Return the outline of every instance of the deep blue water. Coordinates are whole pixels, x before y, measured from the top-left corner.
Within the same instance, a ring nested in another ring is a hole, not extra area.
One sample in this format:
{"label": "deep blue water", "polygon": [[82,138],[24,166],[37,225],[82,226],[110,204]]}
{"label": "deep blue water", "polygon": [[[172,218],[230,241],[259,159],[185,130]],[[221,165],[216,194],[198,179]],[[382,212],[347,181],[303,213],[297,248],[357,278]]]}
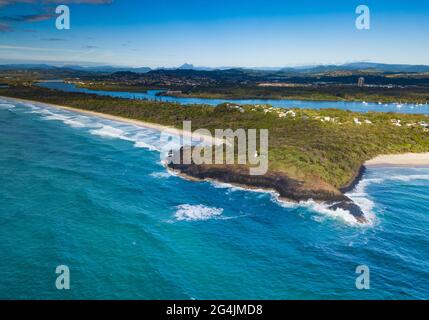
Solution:
{"label": "deep blue water", "polygon": [[321,101],[285,100],[261,99],[220,99],[198,98],[173,97],[167,96],[157,96],[155,95],[163,90],[148,90],[148,92],[139,93],[137,92],[122,92],[95,90],[77,87],[73,84],[58,81],[54,82],[42,82],[38,84],[43,87],[71,92],[81,92],[116,97],[134,99],[141,99],[154,100],[168,102],[174,102],[182,104],[205,104],[215,106],[222,103],[231,102],[243,105],[248,104],[269,104],[276,107],[287,108],[304,108],[311,109],[334,108],[359,112],[377,111],[380,112],[395,112],[417,114],[429,114],[429,104],[420,105],[410,104],[386,104],[366,102]]}
{"label": "deep blue water", "polygon": [[[327,211],[323,206],[310,203],[295,205],[279,203],[273,194],[247,191],[206,182],[190,182],[169,174],[160,163],[158,132],[130,125],[32,104],[20,104],[1,100],[0,109],[0,298],[72,299],[76,298],[209,299],[314,299],[390,299],[429,298],[429,169],[382,168],[368,170],[364,179],[350,195],[372,219],[372,224],[357,226],[347,213]],[[55,288],[55,267],[65,264],[71,269],[71,290],[60,291]],[[370,268],[370,290],[356,290],[356,266],[363,264]]]}

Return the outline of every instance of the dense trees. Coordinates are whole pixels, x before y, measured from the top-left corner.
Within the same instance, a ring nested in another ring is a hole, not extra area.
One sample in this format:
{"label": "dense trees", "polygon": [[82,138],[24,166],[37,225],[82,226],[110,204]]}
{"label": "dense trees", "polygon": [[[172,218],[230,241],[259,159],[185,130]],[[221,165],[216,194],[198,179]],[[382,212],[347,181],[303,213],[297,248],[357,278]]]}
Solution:
{"label": "dense trees", "polygon": [[[335,109],[310,110],[306,109],[294,109],[294,116],[289,115],[281,117],[278,110],[265,106],[243,106],[243,111],[223,105],[216,108],[202,105],[183,106],[179,104],[159,102],[124,99],[78,93],[70,93],[35,87],[12,86],[8,88],[0,88],[0,95],[22,98],[62,105],[129,118],[172,126],[181,128],[183,120],[192,120],[192,128],[206,128],[212,131],[216,129],[263,128],[269,129],[269,170],[282,172],[292,177],[309,181],[316,176],[338,188],[347,184],[354,176],[363,162],[379,154],[429,151],[429,134],[422,124],[429,122],[427,115],[409,115],[390,113],[357,113]],[[398,119],[402,125],[394,125]]]}

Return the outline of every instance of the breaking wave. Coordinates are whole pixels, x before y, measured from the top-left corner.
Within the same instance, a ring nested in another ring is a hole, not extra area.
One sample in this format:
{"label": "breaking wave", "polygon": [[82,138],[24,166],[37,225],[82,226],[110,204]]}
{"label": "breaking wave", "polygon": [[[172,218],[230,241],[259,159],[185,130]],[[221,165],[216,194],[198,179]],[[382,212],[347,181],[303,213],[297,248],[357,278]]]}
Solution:
{"label": "breaking wave", "polygon": [[7,109],[5,110],[15,108],[15,105],[7,103],[0,103],[0,109]]}
{"label": "breaking wave", "polygon": [[407,182],[417,180],[429,180],[429,174],[419,174],[415,175],[398,175],[384,178],[386,179],[384,180],[390,180]]}
{"label": "breaking wave", "polygon": [[172,174],[168,171],[164,171],[166,172],[154,172],[150,174],[151,177],[158,178],[168,178],[172,176]]}
{"label": "breaking wave", "polygon": [[160,134],[155,130],[131,124],[124,124],[123,122],[106,119],[94,116],[81,115],[76,112],[65,110],[58,110],[54,108],[46,106],[27,103],[21,103],[20,105],[31,109],[29,113],[39,114],[43,120],[52,121],[60,121],[67,125],[74,128],[89,129],[90,134],[109,139],[119,139],[132,142],[134,143],[134,147],[147,149],[151,151],[158,151],[161,149],[159,136]]}
{"label": "breaking wave", "polygon": [[[83,115],[72,111],[57,109],[43,105],[28,103],[19,103],[19,105],[24,106],[31,109],[30,113],[38,113],[44,120],[55,121],[60,121],[74,128],[88,129],[89,133],[103,138],[114,139],[118,139],[133,142],[135,148],[143,148],[153,151],[158,151],[162,150],[162,145],[160,141],[160,133],[156,130],[122,122],[105,119],[99,117]],[[385,174],[381,173],[364,177],[357,185],[354,190],[346,194],[351,199],[359,206],[370,224],[374,224],[375,218],[374,209],[375,205],[371,197],[367,194],[366,189],[370,184],[379,183],[389,180],[407,182],[414,180],[429,180],[429,174]],[[316,202],[312,200],[298,203],[288,202],[280,199],[277,193],[273,191],[258,189],[249,189],[247,188],[214,181],[210,181],[215,188],[227,188],[228,192],[240,190],[270,194],[273,201],[285,208],[290,208],[304,207],[321,215],[316,220],[324,220],[324,217],[329,217],[341,220],[349,224],[358,224],[353,216],[348,211],[341,209],[332,210],[328,208],[330,205]],[[200,205],[198,206],[183,205],[179,206],[175,216],[177,220],[204,220],[219,217],[222,213],[223,209],[211,208]],[[151,174],[152,177],[159,178],[165,178],[175,174],[170,171],[166,172],[156,172]],[[12,108],[16,106],[5,101],[1,100],[0,108]]]}
{"label": "breaking wave", "polygon": [[219,218],[223,212],[222,208],[209,207],[202,205],[197,205],[183,204],[183,205],[176,206],[177,210],[174,216],[175,216],[176,220],[181,221],[189,221],[206,220]]}
{"label": "breaking wave", "polygon": [[132,141],[131,139],[127,137],[124,131],[118,128],[116,128],[112,126],[106,125],[102,125],[101,128],[97,129],[90,130],[91,134],[106,138],[115,138],[125,140]]}
{"label": "breaking wave", "polygon": [[[304,201],[296,202],[289,201],[280,198],[279,194],[275,191],[271,190],[257,189],[248,189],[244,187],[235,186],[230,184],[210,180],[210,184],[211,182],[215,188],[226,188],[232,191],[242,191],[262,193],[267,194],[271,197],[271,201],[284,208],[288,209],[305,208],[315,213],[320,214],[319,218],[315,218],[316,221],[323,221],[324,217],[329,218],[333,218],[344,222],[350,225],[362,226],[362,224],[357,222],[355,218],[349,211],[342,209],[328,209],[332,204],[321,203],[313,200]],[[372,224],[371,213],[372,206],[369,210],[365,210],[361,208],[369,222]],[[362,202],[358,203],[356,202],[357,205],[361,206]]]}
{"label": "breaking wave", "polygon": [[[237,191],[241,191],[261,193],[270,195],[271,201],[284,208],[289,209],[305,208],[315,213],[321,215],[317,218],[314,219],[318,222],[325,220],[324,218],[333,218],[344,222],[350,225],[362,226],[349,211],[342,209],[328,209],[332,204],[321,203],[310,199],[311,200],[296,202],[289,201],[280,198],[279,194],[275,191],[271,190],[259,189],[251,189],[217,181],[209,180],[210,183],[216,188],[223,188],[227,189],[232,192]],[[372,221],[370,218],[371,215],[369,211],[368,214],[362,209],[364,213],[368,220],[372,225]],[[359,206],[361,204],[357,203]]]}
{"label": "breaking wave", "polygon": [[369,177],[364,177],[357,185],[354,189],[346,194],[349,198],[353,200],[361,209],[370,224],[374,224],[376,217],[374,211],[375,203],[367,192],[367,187],[373,184],[381,184],[388,181],[394,181],[409,182],[419,180],[429,180],[429,174],[407,174],[409,175],[394,173],[396,172],[387,170],[378,169],[373,169],[373,174]]}

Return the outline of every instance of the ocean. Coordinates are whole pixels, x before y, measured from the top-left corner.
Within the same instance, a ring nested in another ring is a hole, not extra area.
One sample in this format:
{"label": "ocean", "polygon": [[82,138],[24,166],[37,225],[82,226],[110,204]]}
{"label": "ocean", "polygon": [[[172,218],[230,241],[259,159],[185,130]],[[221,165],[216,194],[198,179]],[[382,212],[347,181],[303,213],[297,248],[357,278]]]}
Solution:
{"label": "ocean", "polygon": [[[323,205],[310,202],[298,204],[280,202],[274,193],[245,190],[218,183],[188,181],[168,172],[161,162],[158,132],[128,124],[57,109],[34,103],[19,103],[0,98],[0,299],[424,299],[429,297],[429,168],[375,168],[367,170],[363,179],[349,196],[360,205],[371,222],[360,226],[347,212],[329,210]],[[70,270],[70,290],[58,290],[55,285],[58,265],[67,265]],[[370,269],[370,290],[356,289],[356,267],[364,264]]]}

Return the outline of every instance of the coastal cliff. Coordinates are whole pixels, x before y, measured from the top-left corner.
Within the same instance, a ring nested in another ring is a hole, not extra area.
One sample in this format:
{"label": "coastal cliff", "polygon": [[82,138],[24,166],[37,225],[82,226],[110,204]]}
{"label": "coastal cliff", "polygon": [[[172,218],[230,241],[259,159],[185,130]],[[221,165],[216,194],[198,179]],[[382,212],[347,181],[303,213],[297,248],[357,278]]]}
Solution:
{"label": "coastal cliff", "polygon": [[[160,130],[165,129],[182,132],[185,121],[192,121],[192,128],[208,129],[212,136],[217,129],[236,131],[240,129],[247,130],[251,128],[269,130],[269,170],[264,176],[251,176],[247,173],[250,168],[229,165],[213,166],[198,165],[173,166],[184,175],[200,179],[213,179],[234,184],[239,184],[252,188],[260,188],[276,190],[282,198],[294,201],[304,201],[310,199],[331,204],[331,208],[348,210],[359,222],[365,222],[365,217],[359,208],[344,194],[353,188],[363,174],[363,165],[372,165],[366,162],[380,155],[429,153],[429,139],[428,116],[424,114],[405,114],[381,112],[360,113],[336,109],[289,109],[277,108],[267,105],[249,105],[221,104],[215,107],[204,105],[182,105],[175,103],[127,99],[83,93],[54,90],[33,86],[15,85],[8,88],[0,88],[0,95],[21,99],[26,99],[26,103],[33,101],[48,103],[50,107],[62,108],[132,123]],[[428,163],[422,160],[411,162],[417,165]],[[401,164],[403,160],[397,159],[391,163]],[[379,159],[377,163],[386,163],[386,159]]]}
{"label": "coastal cliff", "polygon": [[366,223],[367,219],[361,209],[348,197],[344,193],[353,188],[361,178],[364,172],[364,167],[362,166],[353,179],[345,188],[338,189],[316,177],[310,180],[306,181],[294,179],[281,172],[269,171],[263,175],[249,175],[249,168],[243,165],[218,165],[214,164],[210,165],[202,164],[198,165],[193,163],[189,164],[177,163],[177,161],[171,161],[172,158],[183,157],[183,149],[180,149],[179,154],[173,155],[167,163],[168,168],[172,169],[181,175],[188,178],[200,180],[211,179],[221,182],[228,183],[254,189],[254,188],[277,191],[281,199],[295,202],[306,201],[311,199],[317,202],[322,202],[327,203],[332,210],[341,209],[348,211],[360,223]]}

